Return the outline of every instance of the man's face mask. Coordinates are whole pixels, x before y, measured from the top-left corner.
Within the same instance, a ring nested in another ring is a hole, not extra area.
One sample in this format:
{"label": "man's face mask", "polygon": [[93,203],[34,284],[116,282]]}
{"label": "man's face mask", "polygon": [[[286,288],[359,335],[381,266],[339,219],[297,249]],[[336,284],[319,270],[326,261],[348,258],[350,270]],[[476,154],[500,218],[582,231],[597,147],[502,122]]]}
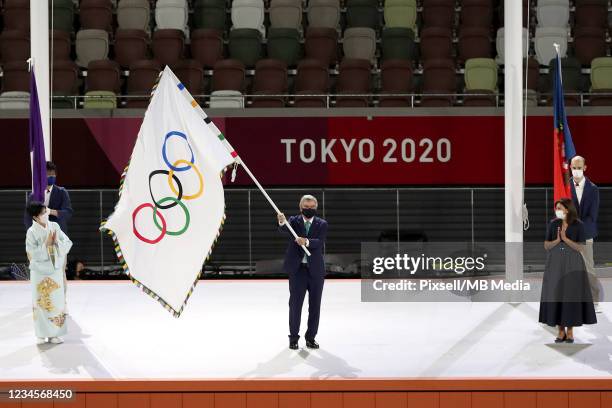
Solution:
{"label": "man's face mask", "polygon": [[301,213],[307,218],[311,218],[315,216],[316,214],[316,209],[314,208],[302,208]]}

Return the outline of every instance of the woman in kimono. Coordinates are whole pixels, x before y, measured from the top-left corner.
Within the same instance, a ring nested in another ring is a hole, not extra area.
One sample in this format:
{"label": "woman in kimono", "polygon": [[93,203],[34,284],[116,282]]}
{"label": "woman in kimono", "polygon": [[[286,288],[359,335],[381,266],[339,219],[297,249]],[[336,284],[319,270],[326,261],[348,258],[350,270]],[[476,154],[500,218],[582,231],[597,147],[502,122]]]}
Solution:
{"label": "woman in kimono", "polygon": [[584,260],[581,253],[584,249],[585,241],[585,235],[582,222],[578,218],[577,211],[571,200],[563,197],[555,203],[555,212],[556,218],[549,223],[544,245],[547,252],[545,269],[542,286],[541,300],[539,314],[539,321],[553,327],[558,326],[558,335],[554,342],[559,343],[565,342],[574,343],[573,327],[585,324],[593,324],[597,322],[589,283]]}
{"label": "woman in kimono", "polygon": [[33,220],[32,226],[28,229],[26,237],[26,250],[29,262],[35,332],[39,344],[47,342],[59,344],[64,341],[59,337],[66,334],[65,281],[64,273],[67,255],[72,246],[72,242],[62,231],[57,223],[49,221],[49,211],[41,202],[31,201],[27,208],[27,213]]}

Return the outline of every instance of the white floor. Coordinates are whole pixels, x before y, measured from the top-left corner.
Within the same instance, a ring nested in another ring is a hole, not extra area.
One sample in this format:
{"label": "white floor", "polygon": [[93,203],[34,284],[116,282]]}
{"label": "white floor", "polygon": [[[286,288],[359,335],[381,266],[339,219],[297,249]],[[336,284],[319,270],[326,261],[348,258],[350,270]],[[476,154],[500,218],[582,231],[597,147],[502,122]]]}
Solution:
{"label": "white floor", "polygon": [[498,377],[608,377],[612,372],[612,304],[603,304],[604,314],[598,314],[599,324],[575,329],[577,344],[555,345],[552,341],[556,332],[537,323],[538,304],[462,303],[361,303],[359,281],[327,281],[324,289],[321,322],[317,339],[323,347],[316,351],[306,350],[302,338],[299,351],[287,350],[288,287],[286,281],[200,281],[181,318],[176,319],[129,282],[73,282],[68,288],[69,332],[62,345],[35,345],[30,304],[29,282],[0,283],[0,379],[70,379],[285,378]]}

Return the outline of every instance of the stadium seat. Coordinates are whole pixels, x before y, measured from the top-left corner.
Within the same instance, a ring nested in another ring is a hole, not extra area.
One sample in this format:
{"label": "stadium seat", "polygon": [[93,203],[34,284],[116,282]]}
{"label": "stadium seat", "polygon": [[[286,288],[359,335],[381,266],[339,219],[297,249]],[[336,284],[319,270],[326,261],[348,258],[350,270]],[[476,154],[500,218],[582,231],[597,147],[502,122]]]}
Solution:
{"label": "stadium seat", "polygon": [[28,70],[28,65],[26,61],[11,61],[3,64],[3,71],[2,92],[29,92],[30,86],[30,74]]}
{"label": "stadium seat", "polygon": [[[288,86],[287,79],[287,66],[283,61],[272,59],[264,59],[257,62],[255,69],[255,77],[253,83],[253,95],[273,95],[286,94]],[[255,96],[250,107],[260,107],[277,108],[285,106],[285,98],[276,96]]]}
{"label": "stadium seat", "polygon": [[416,45],[414,39],[414,33],[411,29],[398,27],[390,28],[385,27],[382,32],[382,42],[381,47],[383,60],[400,59],[412,61],[416,60]]}
{"label": "stadium seat", "polygon": [[154,58],[162,64],[162,66],[169,65],[171,66],[183,57],[184,49],[184,38],[183,31],[178,29],[158,29],[153,33],[152,49]]}
{"label": "stadium seat", "polygon": [[120,68],[117,62],[110,60],[96,60],[89,63],[87,68],[86,87],[86,92],[95,91],[109,91],[118,94],[121,92],[121,83]]}
{"label": "stadium seat", "polygon": [[190,93],[195,96],[203,94],[203,88],[204,72],[202,64],[199,61],[191,59],[181,60],[174,65],[173,70],[177,77]]}
{"label": "stadium seat", "polygon": [[237,91],[240,93],[244,90],[245,82],[245,66],[240,60],[226,59],[217,62],[214,67],[212,81],[212,91]]}
{"label": "stadium seat", "polygon": [[157,0],[155,11],[155,16],[156,30],[163,30],[168,29],[181,30],[184,34],[185,38],[188,38],[189,34],[188,21],[188,5],[187,0]]}
{"label": "stadium seat", "polygon": [[90,61],[104,59],[108,59],[109,47],[109,36],[107,31],[95,29],[79,30],[76,35],[75,47],[76,49],[77,64],[82,67],[86,67]]}
{"label": "stadium seat", "polygon": [[[299,62],[296,75],[294,91],[296,95],[302,95],[309,94],[320,95],[329,93],[329,76],[328,65],[318,60],[312,59],[306,59]],[[327,107],[327,98],[323,96],[295,96],[294,107],[305,108],[312,107],[323,108]]]}
{"label": "stadium seat", "polygon": [[455,0],[424,0],[422,12],[423,28],[434,27],[446,28],[450,29],[453,25],[455,13]]}
{"label": "stadium seat", "polygon": [[[381,94],[408,94],[412,92],[412,62],[405,60],[394,60],[390,59],[384,61],[381,67]],[[412,107],[412,100],[410,96],[401,96],[380,96],[378,107]]]}
{"label": "stadium seat", "polygon": [[117,10],[117,20],[119,29],[125,29],[142,30],[148,32],[150,31],[149,22],[150,24],[150,4],[148,0],[121,0],[118,5]]}
{"label": "stadium seat", "polygon": [[608,10],[608,0],[575,0],[575,27],[583,27],[606,28],[608,24],[607,20]]}
{"label": "stadium seat", "polygon": [[378,30],[380,26],[380,18],[378,12],[378,0],[346,0],[346,17],[347,27],[366,27],[374,30]]}
{"label": "stadium seat", "polygon": [[[569,95],[579,93],[581,90],[581,66],[579,61],[573,57],[566,57],[561,59],[562,73],[562,83],[565,94],[564,98],[566,106],[580,106],[580,95]],[[548,84],[548,104],[551,105],[553,101],[552,95],[553,91],[554,80],[556,76],[556,64],[552,58],[549,65]]]}
{"label": "stadium seat", "polygon": [[229,46],[229,52],[230,58],[239,60],[247,67],[253,67],[258,60],[262,58],[262,39],[260,30],[249,28],[243,28],[241,29],[233,29],[230,31]]}
{"label": "stadium seat", "polygon": [[149,97],[162,69],[160,63],[154,60],[141,60],[131,64],[129,68],[130,74],[127,80],[127,96],[143,96],[139,98],[131,97],[127,98],[126,106],[130,108],[147,108]]}
{"label": "stadium seat", "polygon": [[4,0],[4,13],[3,18],[5,30],[20,30],[29,32],[30,28],[30,0]]}
{"label": "stadium seat", "polygon": [[298,62],[302,55],[302,50],[300,42],[300,34],[295,28],[270,28],[268,33],[267,46],[267,54],[269,58],[281,60],[289,67],[294,67]]}
{"label": "stadium seat", "polygon": [[52,49],[50,46],[50,53],[52,50],[52,56],[54,61],[68,60],[71,59],[71,38],[69,32],[58,30],[51,30],[49,39],[52,44]]}
{"label": "stadium seat", "polygon": [[231,12],[232,30],[239,29],[251,29],[260,30],[262,37],[265,37],[264,16],[264,5],[263,0],[233,0],[232,5]]}
{"label": "stadium seat", "polygon": [[[592,94],[590,97],[590,104],[593,106],[612,106],[612,57],[603,57],[601,58],[597,58],[592,61],[591,68],[591,90]],[[597,95],[598,93],[603,94],[610,94],[608,95]]]}
{"label": "stadium seat", "polygon": [[149,36],[144,30],[132,29],[117,29],[115,37],[115,43],[114,47],[115,59],[122,68],[127,69],[132,63],[149,57]]}
{"label": "stadium seat", "polygon": [[305,40],[305,57],[311,59],[316,59],[328,65],[336,64],[338,60],[338,34],[335,28],[315,27],[308,27]]}
{"label": "stadium seat", "polygon": [[81,0],[80,4],[79,13],[80,25],[81,29],[89,29],[104,30],[110,32],[112,31],[113,13],[113,7],[110,0]]}
{"label": "stadium seat", "polygon": [[0,51],[3,62],[20,61],[25,61],[30,58],[30,45],[29,32],[25,31],[11,30],[4,30],[0,35]]}
{"label": "stadium seat", "polygon": [[549,28],[564,28],[568,27],[569,23],[570,9],[569,0],[539,0],[537,3],[537,7],[536,12],[538,24],[538,28],[548,27]]}
{"label": "stadium seat", "polygon": [[495,94],[497,92],[498,72],[497,64],[493,59],[483,58],[474,58],[466,61],[464,77],[465,79],[465,88],[466,94],[480,94],[478,95],[466,95],[463,99],[463,106],[470,107],[495,107],[497,104]]}
{"label": "stadium seat", "polygon": [[368,107],[370,99],[366,96],[340,96],[342,94],[369,94],[371,91],[371,82],[370,61],[363,59],[356,59],[344,58],[340,64],[336,88],[336,93],[339,95],[336,99],[336,107]]}
{"label": "stadium seat", "polygon": [[551,27],[537,27],[534,39],[536,58],[541,65],[548,65],[551,59],[557,55],[553,44],[557,43],[560,47],[560,53],[561,57],[565,57],[567,53],[567,28]]}
{"label": "stadium seat", "polygon": [[[75,12],[74,9],[75,3],[71,0],[54,0],[53,2],[49,2],[49,16],[53,24],[53,29],[63,31],[70,33],[74,31],[74,16]],[[53,15],[50,15],[52,11]]]}
{"label": "stadium seat", "polygon": [[270,24],[270,28],[291,28],[300,31],[302,30],[302,0],[271,0],[269,10]]}
{"label": "stadium seat", "polygon": [[450,28],[438,27],[428,27],[421,30],[420,47],[420,58],[424,61],[432,59],[448,59],[452,58],[453,45],[452,38],[452,32]]}
{"label": "stadium seat", "polygon": [[29,110],[29,92],[17,91],[10,91],[6,92],[2,92],[0,95],[0,110],[16,110],[14,109]]}
{"label": "stadium seat", "polygon": [[606,30],[599,27],[584,27],[576,27],[574,31],[574,44],[573,44],[575,56],[583,66],[590,66],[593,59],[600,57],[605,57],[608,47],[606,43]]}
{"label": "stadium seat", "polygon": [[221,108],[244,108],[244,99],[241,92],[237,91],[227,90],[221,90],[212,92],[210,98],[209,107],[214,109]]}
{"label": "stadium seat", "polygon": [[226,4],[225,0],[196,0],[194,8],[193,19],[193,25],[195,29],[214,29],[223,32],[226,30],[227,24],[227,17],[225,8]]}
{"label": "stadium seat", "polygon": [[74,100],[70,98],[61,99],[62,96],[71,96],[78,95],[78,77],[79,73],[78,66],[73,61],[65,60],[58,60],[53,63],[53,74],[52,79],[53,93],[52,108],[76,108]]}
{"label": "stadium seat", "polygon": [[83,106],[84,109],[117,109],[117,97],[115,93],[110,91],[90,91],[85,93],[85,96]]}
{"label": "stadium seat", "polygon": [[455,67],[453,60],[449,59],[433,59],[423,62],[422,94],[420,107],[449,107],[453,105],[455,99],[454,95],[457,89]]}
{"label": "stadium seat", "polygon": [[340,18],[340,0],[310,0],[308,8],[308,28],[330,28],[335,29],[339,26]]}
{"label": "stadium seat", "polygon": [[466,27],[461,29],[459,36],[458,49],[458,57],[459,61],[465,61],[474,58],[491,58],[491,44],[490,31],[488,28],[478,27]]}
{"label": "stadium seat", "polygon": [[352,28],[347,28],[344,33],[343,46],[344,56],[350,59],[364,59],[373,63],[375,62],[376,44],[376,33],[372,28],[362,27],[354,27]]}
{"label": "stadium seat", "polygon": [[[496,39],[496,45],[497,57],[496,59],[499,64],[504,64],[504,46],[505,34],[504,27],[498,28]],[[528,56],[529,46],[529,32],[527,28],[523,28],[522,39],[523,58],[526,58]]]}
{"label": "stadium seat", "polygon": [[385,27],[399,27],[412,29],[413,31],[416,29],[417,7],[416,0],[386,0],[384,4],[384,13]]}
{"label": "stadium seat", "polygon": [[493,9],[492,0],[461,0],[461,14],[460,19],[462,28],[467,27],[473,27],[490,28],[493,22]]}
{"label": "stadium seat", "polygon": [[194,30],[191,35],[191,43],[190,45],[192,58],[196,60],[205,68],[211,69],[217,61],[223,59],[224,55],[224,48],[222,32],[215,29],[205,28]]}

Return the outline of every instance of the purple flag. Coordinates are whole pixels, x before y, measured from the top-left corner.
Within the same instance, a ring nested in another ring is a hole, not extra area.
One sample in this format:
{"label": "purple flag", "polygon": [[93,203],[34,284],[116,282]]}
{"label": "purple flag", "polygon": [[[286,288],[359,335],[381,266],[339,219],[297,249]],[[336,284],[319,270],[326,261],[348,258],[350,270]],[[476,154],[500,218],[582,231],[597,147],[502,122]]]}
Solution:
{"label": "purple flag", "polygon": [[30,78],[30,102],[29,109],[30,113],[29,124],[29,148],[31,161],[32,181],[32,199],[40,202],[44,201],[44,191],[47,185],[46,166],[45,150],[42,123],[39,104],[37,89],[34,71],[32,66]]}

